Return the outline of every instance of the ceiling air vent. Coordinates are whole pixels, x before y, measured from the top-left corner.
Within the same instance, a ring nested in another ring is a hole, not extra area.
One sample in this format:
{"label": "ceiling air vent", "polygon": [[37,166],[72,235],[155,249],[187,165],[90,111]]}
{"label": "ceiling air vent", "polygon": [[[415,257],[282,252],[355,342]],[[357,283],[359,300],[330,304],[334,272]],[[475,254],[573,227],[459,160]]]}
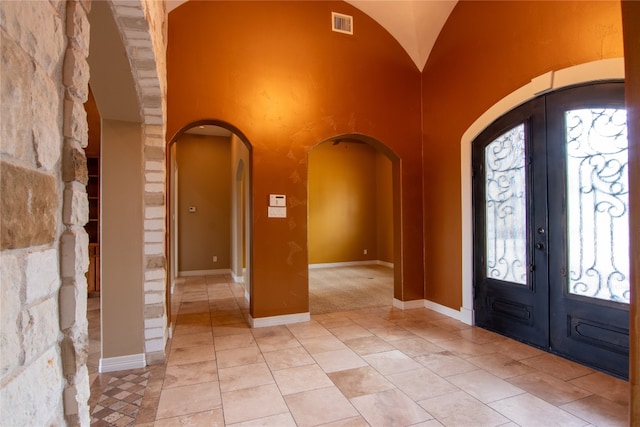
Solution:
{"label": "ceiling air vent", "polygon": [[353,17],[348,15],[340,14],[341,13],[332,12],[332,31],[353,35]]}

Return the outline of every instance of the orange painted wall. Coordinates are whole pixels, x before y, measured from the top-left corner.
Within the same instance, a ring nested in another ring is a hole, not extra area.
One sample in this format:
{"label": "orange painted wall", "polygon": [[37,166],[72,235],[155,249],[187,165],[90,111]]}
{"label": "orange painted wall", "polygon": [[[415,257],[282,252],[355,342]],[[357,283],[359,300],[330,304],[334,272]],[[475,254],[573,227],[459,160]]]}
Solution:
{"label": "orange painted wall", "polygon": [[424,180],[425,232],[425,298],[457,310],[461,305],[461,242],[460,143],[463,133],[486,110],[505,96],[546,72],[601,59],[623,56],[620,3],[616,2],[523,2],[463,2],[457,4],[439,36],[423,72]]}
{"label": "orange painted wall", "polygon": [[[252,145],[253,191],[253,263],[252,314],[255,318],[308,311],[307,192],[307,152],[316,144],[330,137],[348,133],[362,133],[381,141],[400,158],[402,229],[400,235],[402,263],[395,266],[400,269],[404,288],[396,290],[396,299],[411,300],[424,298],[422,193],[420,111],[420,72],[395,40],[373,20],[344,2],[222,2],[187,2],[169,14],[168,77],[168,139],[184,126],[196,120],[215,119],[230,123],[242,132]],[[349,36],[330,31],[331,11],[353,15],[355,35]],[[272,193],[287,195],[288,219],[267,218],[268,195]]]}

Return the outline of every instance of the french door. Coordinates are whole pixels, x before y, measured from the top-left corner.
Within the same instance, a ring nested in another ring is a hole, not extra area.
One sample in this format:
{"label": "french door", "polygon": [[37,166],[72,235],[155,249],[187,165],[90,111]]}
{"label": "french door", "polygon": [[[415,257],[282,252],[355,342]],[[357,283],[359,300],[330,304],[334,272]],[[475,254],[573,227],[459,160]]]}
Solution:
{"label": "french door", "polygon": [[629,322],[628,311],[630,288],[629,274],[628,173],[626,120],[623,83],[601,83],[562,90],[537,98],[513,110],[492,124],[473,142],[474,252],[474,307],[476,324],[621,377],[628,377]]}

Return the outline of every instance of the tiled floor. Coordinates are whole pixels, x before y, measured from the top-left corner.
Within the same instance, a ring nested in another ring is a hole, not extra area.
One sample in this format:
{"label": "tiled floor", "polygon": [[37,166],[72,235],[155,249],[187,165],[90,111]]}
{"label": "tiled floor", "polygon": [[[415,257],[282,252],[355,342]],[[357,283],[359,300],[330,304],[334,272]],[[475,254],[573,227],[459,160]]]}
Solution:
{"label": "tiled floor", "polygon": [[[149,426],[214,426],[219,425],[250,426],[368,426],[608,426],[627,425],[628,391],[627,383],[493,333],[467,325],[426,309],[400,311],[389,306],[354,311],[312,315],[311,322],[250,330],[243,318],[247,308],[243,289],[224,275],[182,279],[174,294],[172,303],[176,324],[166,364],[137,371],[137,375],[148,373],[147,383],[134,424]],[[126,373],[98,374],[92,388],[92,403],[99,399],[110,379]],[[128,420],[121,417],[118,425],[125,425]]]}

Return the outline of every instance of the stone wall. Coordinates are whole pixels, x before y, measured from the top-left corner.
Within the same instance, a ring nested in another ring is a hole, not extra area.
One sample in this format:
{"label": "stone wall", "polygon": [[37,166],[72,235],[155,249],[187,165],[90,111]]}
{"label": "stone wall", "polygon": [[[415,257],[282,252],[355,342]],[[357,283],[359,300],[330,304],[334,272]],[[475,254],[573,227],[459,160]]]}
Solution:
{"label": "stone wall", "polygon": [[87,341],[85,272],[88,264],[87,248],[88,240],[83,227],[87,219],[88,207],[85,189],[87,178],[84,150],[87,140],[87,129],[83,103],[87,97],[88,69],[86,62],[88,47],[87,2],[50,1],[34,2],[0,2],[0,32],[2,51],[0,158],[0,236],[1,367],[0,392],[2,425],[42,425],[89,424],[87,404],[89,389],[86,361]]}
{"label": "stone wall", "polygon": [[[2,425],[89,425],[87,357],[86,284],[85,274],[88,264],[88,239],[84,227],[88,217],[86,156],[84,152],[87,142],[87,122],[83,104],[87,98],[89,74],[88,62],[90,0],[44,0],[40,1],[0,1],[0,44],[2,51],[0,67],[0,285],[0,412]],[[142,106],[145,128],[145,199],[145,223],[145,277],[140,281],[145,290],[146,351],[152,360],[163,360],[166,341],[164,222],[164,152],[166,83],[164,53],[166,46],[166,15],[163,2],[145,0],[112,3],[112,9],[124,38]]]}

